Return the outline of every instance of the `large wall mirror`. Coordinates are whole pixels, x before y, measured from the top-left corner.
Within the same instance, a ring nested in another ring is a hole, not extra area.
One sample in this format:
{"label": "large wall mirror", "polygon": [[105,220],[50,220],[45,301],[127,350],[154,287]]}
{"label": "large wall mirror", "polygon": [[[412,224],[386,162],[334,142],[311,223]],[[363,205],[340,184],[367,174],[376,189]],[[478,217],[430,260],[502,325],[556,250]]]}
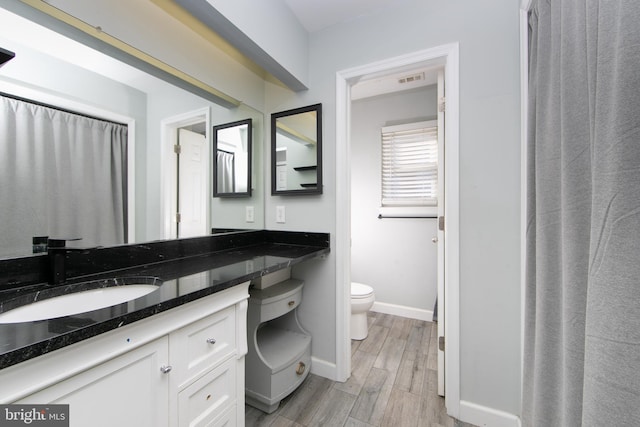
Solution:
{"label": "large wall mirror", "polygon": [[251,197],[252,136],[252,119],[246,119],[213,127],[213,197]]}
{"label": "large wall mirror", "polygon": [[[62,237],[83,237],[77,247],[108,246],[187,236],[164,233],[166,221],[175,219],[177,211],[165,207],[175,202],[177,183],[169,181],[171,167],[176,168],[175,155],[170,141],[186,133],[197,138],[200,149],[190,155],[182,154],[182,159],[207,162],[195,185],[188,185],[189,189],[201,188],[202,197],[195,197],[187,205],[205,211],[203,226],[198,228],[197,235],[211,234],[212,229],[264,229],[263,151],[264,113],[244,104],[232,108],[218,104],[94,50],[74,52],[71,45],[89,49],[84,45],[6,10],[0,7],[0,46],[16,53],[15,57],[0,68],[0,91],[101,118],[104,111],[116,116],[113,120],[126,124],[131,119],[128,133],[135,139],[130,151],[127,179],[129,217],[124,237],[108,235],[89,237],[71,229]],[[251,194],[251,198],[226,199],[212,198],[212,126],[218,124],[235,122],[251,118],[253,124],[252,141],[247,153],[246,187],[243,191]],[[45,225],[60,199],[59,195],[51,192],[51,205],[45,206],[44,199],[23,207],[10,215],[0,209],[0,259],[33,255],[32,237],[49,234],[47,230],[33,227],[27,222],[35,218]],[[0,186],[0,204],[24,204],[24,179],[18,177],[10,182],[4,180]],[[197,123],[170,127],[166,122],[193,113],[202,114]],[[99,203],[84,198],[73,202],[82,207],[102,209]],[[25,160],[26,173],[33,175],[41,172],[36,163]],[[96,218],[91,212],[83,216],[88,228]],[[245,213],[248,205],[252,210],[250,221]],[[74,182],[80,184],[86,180],[81,175]],[[76,164],[82,166],[90,164],[79,159]],[[58,49],[51,45],[59,40],[61,44]],[[53,180],[56,176],[50,175],[45,180]],[[7,124],[0,120],[0,127]]]}
{"label": "large wall mirror", "polygon": [[289,195],[322,194],[322,104],[316,104],[305,107],[274,113],[271,117],[271,182],[273,195]]}

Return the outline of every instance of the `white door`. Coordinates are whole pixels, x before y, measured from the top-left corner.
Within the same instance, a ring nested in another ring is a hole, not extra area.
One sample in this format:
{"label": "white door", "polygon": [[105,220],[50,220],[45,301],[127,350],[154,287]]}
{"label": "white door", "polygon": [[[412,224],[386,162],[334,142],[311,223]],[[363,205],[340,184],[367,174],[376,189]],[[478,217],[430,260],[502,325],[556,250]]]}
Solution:
{"label": "white door", "polygon": [[178,156],[178,192],[177,196],[179,217],[177,234],[179,238],[208,235],[206,217],[208,196],[207,192],[208,166],[208,152],[205,136],[185,129],[178,129],[178,144],[180,148]]}
{"label": "white door", "polygon": [[445,234],[444,230],[445,218],[445,199],[444,188],[445,146],[444,142],[445,120],[445,108],[444,77],[442,69],[438,74],[437,94],[438,104],[437,124],[438,130],[438,218],[437,245],[437,311],[438,350],[437,354],[438,370],[438,395],[445,396],[445,362],[444,347],[439,343],[444,342],[445,330],[445,297],[444,256]]}

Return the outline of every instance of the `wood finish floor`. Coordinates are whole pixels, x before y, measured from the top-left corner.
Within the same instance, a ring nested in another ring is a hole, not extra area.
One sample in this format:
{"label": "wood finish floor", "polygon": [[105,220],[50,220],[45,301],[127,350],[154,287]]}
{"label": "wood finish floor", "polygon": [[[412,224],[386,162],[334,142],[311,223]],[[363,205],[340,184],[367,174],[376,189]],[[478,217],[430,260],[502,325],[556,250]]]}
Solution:
{"label": "wood finish floor", "polygon": [[371,312],[368,317],[369,323],[369,335],[364,341],[352,341],[352,375],[346,383],[335,382],[311,374],[296,391],[282,401],[278,409],[273,414],[267,414],[246,405],[246,427],[300,427],[304,426],[357,427],[385,426],[404,427],[474,427],[447,416],[443,398],[437,396],[437,331],[435,323]]}

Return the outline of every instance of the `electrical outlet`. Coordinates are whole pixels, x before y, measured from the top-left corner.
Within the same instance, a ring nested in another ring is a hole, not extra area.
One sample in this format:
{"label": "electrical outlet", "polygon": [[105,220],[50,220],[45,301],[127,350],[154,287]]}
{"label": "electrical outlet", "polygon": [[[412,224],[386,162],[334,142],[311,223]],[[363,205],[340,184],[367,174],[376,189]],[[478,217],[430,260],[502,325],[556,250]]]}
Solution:
{"label": "electrical outlet", "polygon": [[249,223],[253,223],[255,220],[254,207],[252,206],[246,206],[246,222]]}
{"label": "electrical outlet", "polygon": [[284,223],[286,222],[285,217],[285,206],[277,206],[276,209],[276,222],[279,223]]}

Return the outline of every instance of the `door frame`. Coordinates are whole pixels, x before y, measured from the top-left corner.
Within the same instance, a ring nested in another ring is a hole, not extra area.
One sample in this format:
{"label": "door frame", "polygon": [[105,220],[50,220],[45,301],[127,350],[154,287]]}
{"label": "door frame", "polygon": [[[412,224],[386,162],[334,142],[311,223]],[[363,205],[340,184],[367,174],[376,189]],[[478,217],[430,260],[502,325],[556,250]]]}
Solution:
{"label": "door frame", "polygon": [[351,102],[350,87],[364,76],[422,63],[440,64],[444,66],[446,102],[445,145],[445,252],[445,311],[444,316],[446,343],[445,364],[446,368],[445,385],[447,392],[445,398],[448,414],[455,417],[459,415],[460,401],[459,285],[459,43],[452,43],[336,72],[336,274],[336,381],[346,381],[351,373],[350,311],[351,255],[351,188],[350,163],[351,159],[350,138]]}
{"label": "door frame", "polygon": [[524,383],[524,361],[526,297],[526,264],[527,252],[526,248],[527,216],[527,187],[528,189],[527,164],[528,103],[529,93],[528,89],[529,73],[529,13],[532,7],[532,0],[521,0],[520,11],[520,87],[521,109],[521,133],[520,137],[521,151],[521,189],[520,187],[521,195],[520,206],[521,211],[520,222],[520,237],[521,241],[520,250],[520,263],[521,267],[520,276],[521,297],[520,306],[521,319],[520,330],[521,337],[520,344],[521,353],[520,358],[521,362],[520,377],[520,401],[522,401],[522,386]]}
{"label": "door frame", "polygon": [[[177,171],[173,148],[177,141],[177,129],[205,121],[205,137],[209,147],[207,151],[207,160],[209,175],[207,182],[206,194],[211,194],[211,146],[210,141],[211,115],[209,107],[204,107],[199,109],[166,118],[161,120],[161,193],[160,197],[161,209],[161,229],[160,234],[163,239],[175,238],[176,232],[175,216],[177,203],[175,195],[177,190]],[[211,197],[207,197],[206,210],[206,218],[207,230],[211,225]]]}

